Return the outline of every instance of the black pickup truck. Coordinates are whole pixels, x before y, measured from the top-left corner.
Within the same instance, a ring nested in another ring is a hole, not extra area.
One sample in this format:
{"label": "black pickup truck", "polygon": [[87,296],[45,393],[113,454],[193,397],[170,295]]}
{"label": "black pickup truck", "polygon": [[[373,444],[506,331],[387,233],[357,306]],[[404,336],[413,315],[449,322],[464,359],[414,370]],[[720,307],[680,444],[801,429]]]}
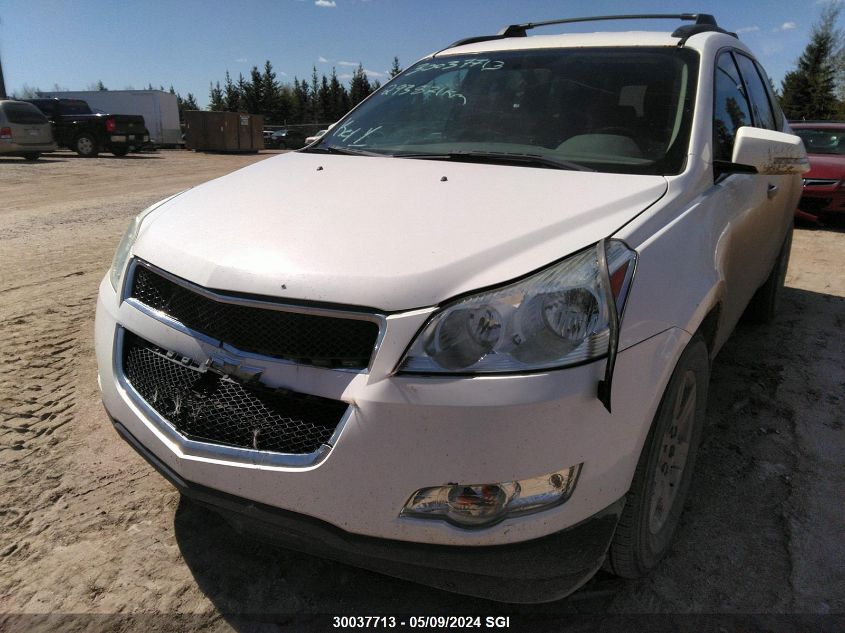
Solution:
{"label": "black pickup truck", "polygon": [[58,145],[63,146],[75,151],[82,157],[96,157],[100,151],[108,151],[117,156],[124,156],[131,151],[137,151],[149,143],[149,135],[143,116],[94,113],[85,101],[74,99],[41,98],[26,100],[40,109],[53,125],[53,135]]}

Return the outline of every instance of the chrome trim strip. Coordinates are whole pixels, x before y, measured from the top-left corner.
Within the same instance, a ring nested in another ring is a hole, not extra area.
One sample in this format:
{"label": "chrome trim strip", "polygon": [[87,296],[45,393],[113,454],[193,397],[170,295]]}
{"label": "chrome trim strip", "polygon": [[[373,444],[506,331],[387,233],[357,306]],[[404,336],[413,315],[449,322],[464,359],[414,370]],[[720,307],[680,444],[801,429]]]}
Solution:
{"label": "chrome trim strip", "polygon": [[151,424],[172,442],[177,445],[184,456],[215,459],[239,464],[297,468],[309,468],[318,465],[327,458],[352,414],[353,406],[348,406],[330,439],[314,452],[307,454],[289,454],[240,448],[192,440],[184,436],[165,418],[152,408],[129,382],[126,378],[122,363],[124,335],[125,329],[118,324],[115,333],[113,352],[113,372],[118,384],[118,388],[127,399],[138,408],[143,415],[144,421]]}
{"label": "chrome trim strip", "polygon": [[[121,302],[125,302],[150,317],[185,334],[244,358],[249,358],[293,366],[305,366],[332,371],[352,373],[369,373],[386,333],[386,316],[382,314],[293,305],[255,299],[246,299],[219,294],[174,275],[134,256],[130,262],[125,273]],[[377,324],[379,331],[367,367],[362,369],[322,367],[318,365],[304,365],[282,358],[243,351],[229,344],[194,330],[167,314],[153,308],[130,296],[134,282],[135,270],[141,266],[190,291],[217,302],[250,307],[303,314],[368,321]]]}
{"label": "chrome trim strip", "polygon": [[805,177],[802,181],[803,186],[831,186],[836,185],[839,181],[835,179],[806,178]]}

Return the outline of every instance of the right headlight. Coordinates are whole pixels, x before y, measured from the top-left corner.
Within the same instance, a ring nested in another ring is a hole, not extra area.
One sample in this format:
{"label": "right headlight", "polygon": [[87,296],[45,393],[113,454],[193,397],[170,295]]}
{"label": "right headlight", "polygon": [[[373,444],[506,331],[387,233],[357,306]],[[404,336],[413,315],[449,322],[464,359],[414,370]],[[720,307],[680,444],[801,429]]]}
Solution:
{"label": "right headlight", "polygon": [[[608,240],[606,253],[611,288],[609,293],[604,289],[596,246],[577,253],[530,277],[503,287],[465,297],[452,302],[435,313],[417,335],[398,367],[399,373],[496,373],[538,370],[576,364],[604,356],[608,351],[610,310],[614,309],[621,314],[634,271],[637,254],[620,240]],[[606,298],[612,294],[615,305],[608,305]]]}
{"label": "right headlight", "polygon": [[119,291],[121,279],[129,259],[132,247],[137,239],[142,223],[147,216],[153,211],[182,193],[180,192],[162,200],[152,205],[133,218],[123,236],[116,250],[109,273],[110,282],[115,291]]}

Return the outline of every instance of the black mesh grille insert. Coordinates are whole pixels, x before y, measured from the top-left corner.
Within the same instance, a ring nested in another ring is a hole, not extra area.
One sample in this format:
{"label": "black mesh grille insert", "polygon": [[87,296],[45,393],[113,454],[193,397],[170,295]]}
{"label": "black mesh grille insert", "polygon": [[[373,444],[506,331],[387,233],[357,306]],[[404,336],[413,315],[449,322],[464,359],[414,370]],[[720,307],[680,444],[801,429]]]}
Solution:
{"label": "black mesh grille insert", "polygon": [[140,265],[135,268],[131,297],[154,309],[164,313],[191,329],[231,345],[240,350],[284,359],[303,364],[325,367],[361,369],[367,367],[375,346],[379,329],[376,322],[297,313],[219,302],[194,292]]}
{"label": "black mesh grille insert", "polygon": [[124,332],[123,366],[126,379],[151,407],[187,438],[201,441],[250,449],[293,454],[309,454],[329,440],[347,408],[343,402],[281,390],[274,390],[255,382],[246,383],[202,368],[196,363],[163,350],[133,334]]}

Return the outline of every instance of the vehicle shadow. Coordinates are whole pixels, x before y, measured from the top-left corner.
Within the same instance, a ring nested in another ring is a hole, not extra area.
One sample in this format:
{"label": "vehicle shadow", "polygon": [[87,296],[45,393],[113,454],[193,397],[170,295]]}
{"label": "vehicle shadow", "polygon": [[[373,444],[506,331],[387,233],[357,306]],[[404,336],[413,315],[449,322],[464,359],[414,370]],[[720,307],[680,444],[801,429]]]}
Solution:
{"label": "vehicle shadow", "polygon": [[0,165],[9,163],[16,164],[29,164],[34,165],[51,163],[64,162],[65,157],[54,156],[50,155],[49,158],[43,155],[36,160],[31,161],[21,157],[16,157],[0,156]]}
{"label": "vehicle shadow", "polygon": [[815,222],[798,218],[795,219],[795,227],[801,229],[815,231],[820,231],[845,232],[845,213],[838,216],[831,216],[823,219],[819,219]]}
{"label": "vehicle shadow", "polygon": [[658,568],[642,579],[626,581],[610,605],[609,613],[664,613],[668,612],[761,613],[812,611],[800,606],[805,586],[819,587],[817,594],[837,594],[827,579],[838,575],[821,565],[811,576],[797,576],[793,560],[806,558],[809,553],[794,534],[823,534],[816,539],[807,536],[812,548],[826,552],[838,542],[838,536],[824,536],[824,530],[837,531],[839,527],[826,525],[814,497],[834,480],[805,447],[842,428],[841,410],[845,400],[841,395],[842,365],[842,330],[845,325],[845,297],[785,287],[776,319],[766,326],[740,322],[712,365],[706,422],[686,507],[671,549]]}
{"label": "vehicle shadow", "polygon": [[282,622],[299,617],[330,614],[361,615],[390,614],[398,615],[449,614],[522,615],[540,617],[602,612],[616,591],[619,581],[611,576],[601,573],[570,598],[553,603],[538,605],[505,604],[446,592],[328,560],[273,546],[240,534],[216,512],[182,497],[174,518],[175,537],[181,553],[200,589],[213,603],[220,614],[237,630],[247,631],[254,620]]}
{"label": "vehicle shadow", "polygon": [[68,158],[82,160],[94,160],[98,159],[115,160],[139,160],[160,159],[164,158],[160,155],[156,154],[132,154],[124,156],[118,156],[108,153],[100,153],[96,158],[78,156],[80,155],[74,153],[70,153],[63,156],[63,158]]}
{"label": "vehicle shadow", "polygon": [[[789,478],[796,469],[795,428],[795,377],[788,373],[793,365],[801,366],[801,379],[812,385],[827,369],[805,349],[805,332],[817,332],[823,322],[830,337],[838,336],[845,322],[845,298],[786,287],[778,319],[765,327],[740,324],[713,365],[706,425],[687,506],[670,553],[647,578],[624,581],[602,572],[569,598],[541,605],[504,604],[453,594],[276,547],[240,535],[215,512],[182,498],[174,519],[175,536],[182,555],[201,590],[230,625],[238,631],[253,631],[255,622],[293,622],[308,615],[449,614],[516,615],[523,619],[576,622],[562,616],[646,613],[761,613],[783,611],[795,590],[789,585],[790,563],[782,520],[795,482]],[[813,344],[824,350],[825,342],[817,339]],[[765,560],[766,566],[750,562]]]}

